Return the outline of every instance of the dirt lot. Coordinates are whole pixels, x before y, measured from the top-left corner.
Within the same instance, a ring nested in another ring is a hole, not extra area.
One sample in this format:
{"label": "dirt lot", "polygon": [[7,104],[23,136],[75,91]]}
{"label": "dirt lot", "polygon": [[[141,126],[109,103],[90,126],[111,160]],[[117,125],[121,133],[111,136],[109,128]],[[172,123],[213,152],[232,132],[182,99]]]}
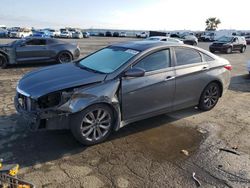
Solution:
{"label": "dirt lot", "polygon": [[[34,132],[28,132],[25,124],[15,112],[13,102],[16,84],[19,78],[27,72],[45,65],[31,65],[15,66],[5,70],[0,70],[0,158],[4,158],[5,162],[15,162],[21,165],[20,177],[32,182],[38,187],[193,187],[197,186],[192,178],[193,171],[203,187],[250,187],[250,79],[246,70],[246,61],[250,59],[250,47],[244,54],[234,53],[229,55],[223,54],[217,54],[229,60],[233,64],[232,78],[230,88],[220,100],[218,104],[212,111],[203,113],[193,108],[141,121],[130,125],[113,134],[107,142],[91,147],[84,147],[74,140],[69,131]],[[72,40],[79,43],[83,56],[102,47],[114,42],[132,39],[120,38],[100,38]],[[200,48],[208,49],[208,43],[199,43]],[[11,39],[1,39],[0,43],[6,43]],[[188,150],[189,156],[184,155],[181,150]],[[237,153],[231,153],[220,149],[229,149]]]}

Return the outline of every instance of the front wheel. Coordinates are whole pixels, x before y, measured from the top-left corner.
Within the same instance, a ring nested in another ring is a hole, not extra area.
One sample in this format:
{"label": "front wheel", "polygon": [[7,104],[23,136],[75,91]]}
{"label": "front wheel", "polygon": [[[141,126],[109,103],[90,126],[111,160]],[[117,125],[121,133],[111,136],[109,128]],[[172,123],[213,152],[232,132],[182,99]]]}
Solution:
{"label": "front wheel", "polygon": [[246,49],[246,48],[247,47],[243,46],[240,51],[242,53],[244,53]]}
{"label": "front wheel", "polygon": [[213,82],[206,86],[206,87],[202,93],[200,99],[199,103],[198,108],[204,111],[208,111],[215,107],[219,99],[221,92],[221,90],[218,84]]}
{"label": "front wheel", "polygon": [[65,63],[69,63],[73,60],[72,56],[70,52],[66,52],[65,50],[65,52],[61,52],[58,56],[58,62],[64,64]]}
{"label": "front wheel", "polygon": [[93,145],[99,143],[103,141],[109,136],[112,131],[113,126],[114,122],[114,117],[112,109],[106,105],[100,104],[96,104],[98,105],[93,105],[78,113],[72,115],[71,120],[71,131],[75,138],[80,142],[85,145]]}
{"label": "front wheel", "polygon": [[0,67],[3,69],[7,67],[7,61],[6,57],[0,54]]}

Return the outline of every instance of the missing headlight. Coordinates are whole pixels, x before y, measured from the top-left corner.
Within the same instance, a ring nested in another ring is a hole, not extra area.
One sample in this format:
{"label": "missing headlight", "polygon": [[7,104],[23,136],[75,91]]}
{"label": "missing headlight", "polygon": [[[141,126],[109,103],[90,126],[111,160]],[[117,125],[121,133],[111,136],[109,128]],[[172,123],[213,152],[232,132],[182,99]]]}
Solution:
{"label": "missing headlight", "polygon": [[38,101],[39,108],[48,108],[56,106],[60,104],[61,102],[61,92],[56,92],[58,93],[52,93],[45,96],[39,98]]}

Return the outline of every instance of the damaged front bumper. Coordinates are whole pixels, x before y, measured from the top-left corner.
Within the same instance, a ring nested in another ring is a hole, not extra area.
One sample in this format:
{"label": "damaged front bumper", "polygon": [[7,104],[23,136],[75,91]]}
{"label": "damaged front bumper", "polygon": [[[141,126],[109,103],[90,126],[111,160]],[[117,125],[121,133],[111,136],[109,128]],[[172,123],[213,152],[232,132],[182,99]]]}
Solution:
{"label": "damaged front bumper", "polygon": [[69,127],[69,114],[70,113],[61,111],[56,108],[44,109],[39,109],[35,110],[31,108],[32,103],[30,98],[26,97],[26,100],[23,100],[23,102],[20,101],[19,94],[17,94],[14,99],[14,103],[16,110],[22,117],[25,121],[28,126],[31,130],[46,129],[54,130],[57,129],[68,129]]}

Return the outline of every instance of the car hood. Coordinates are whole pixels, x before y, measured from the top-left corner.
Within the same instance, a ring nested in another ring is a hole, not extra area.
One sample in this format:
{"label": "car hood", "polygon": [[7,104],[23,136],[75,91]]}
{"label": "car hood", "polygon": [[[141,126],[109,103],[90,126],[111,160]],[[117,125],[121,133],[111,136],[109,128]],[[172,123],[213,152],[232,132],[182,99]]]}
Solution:
{"label": "car hood", "polygon": [[19,82],[17,88],[18,92],[22,93],[22,94],[30,96],[32,98],[36,99],[40,97],[49,93],[61,90],[84,85],[100,82],[104,80],[107,74],[102,74],[89,71],[79,67],[74,63],[70,63],[68,64],[64,64],[51,66],[31,72],[25,75]]}

